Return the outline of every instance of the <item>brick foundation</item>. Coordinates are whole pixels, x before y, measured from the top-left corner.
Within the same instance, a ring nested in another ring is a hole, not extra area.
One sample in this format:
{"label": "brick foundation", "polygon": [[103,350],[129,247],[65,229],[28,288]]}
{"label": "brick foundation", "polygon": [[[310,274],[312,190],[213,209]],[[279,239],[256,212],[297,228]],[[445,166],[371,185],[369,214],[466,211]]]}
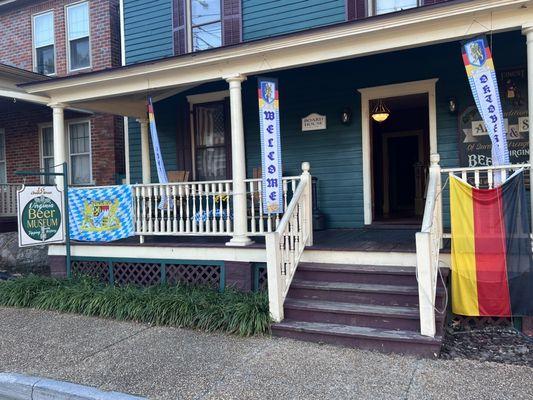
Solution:
{"label": "brick foundation", "polygon": [[66,257],[62,256],[49,256],[48,259],[49,264],[50,268],[50,273],[52,277],[59,278],[64,278],[67,276],[66,269]]}

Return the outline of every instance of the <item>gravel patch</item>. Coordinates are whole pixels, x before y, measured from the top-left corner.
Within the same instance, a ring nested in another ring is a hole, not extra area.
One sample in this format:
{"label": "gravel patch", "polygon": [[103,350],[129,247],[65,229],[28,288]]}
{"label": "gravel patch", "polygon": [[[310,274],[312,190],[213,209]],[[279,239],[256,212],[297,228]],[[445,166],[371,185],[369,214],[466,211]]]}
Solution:
{"label": "gravel patch", "polygon": [[528,337],[511,327],[505,327],[489,326],[480,329],[464,330],[448,327],[445,337],[441,353],[441,358],[448,360],[459,359],[468,359],[482,361],[488,361],[500,363],[533,367],[533,338]]}

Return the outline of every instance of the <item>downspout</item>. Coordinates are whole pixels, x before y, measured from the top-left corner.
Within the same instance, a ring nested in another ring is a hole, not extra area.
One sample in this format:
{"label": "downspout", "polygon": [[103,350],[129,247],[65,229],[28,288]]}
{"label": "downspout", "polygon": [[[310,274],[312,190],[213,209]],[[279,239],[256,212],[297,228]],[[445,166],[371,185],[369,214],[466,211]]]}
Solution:
{"label": "downspout", "polygon": [[[125,178],[126,184],[131,184],[130,173],[130,165],[129,142],[129,132],[128,117],[124,116],[123,119],[124,141],[125,163]],[[126,65],[125,36],[124,15],[124,0],[119,0],[120,27],[121,58],[121,64],[122,66]]]}

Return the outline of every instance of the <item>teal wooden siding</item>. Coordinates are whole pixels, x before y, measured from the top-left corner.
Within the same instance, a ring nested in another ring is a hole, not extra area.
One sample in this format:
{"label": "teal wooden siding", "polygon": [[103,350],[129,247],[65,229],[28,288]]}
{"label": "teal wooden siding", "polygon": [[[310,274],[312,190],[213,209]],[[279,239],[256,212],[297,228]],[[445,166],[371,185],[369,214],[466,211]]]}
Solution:
{"label": "teal wooden siding", "polygon": [[[459,167],[457,116],[449,113],[447,102],[450,97],[455,97],[460,110],[473,103],[460,52],[460,43],[454,42],[402,51],[278,72],[269,75],[279,78],[280,95],[283,168],[284,175],[298,175],[302,161],[310,162],[312,175],[318,178],[318,197],[320,210],[325,214],[329,228],[353,228],[363,226],[362,148],[361,137],[361,104],[357,89],[375,86],[434,78],[438,78],[436,89],[438,144],[442,167]],[[185,94],[214,91],[227,89],[227,84],[222,81],[200,87],[156,104],[156,117],[167,169],[182,169],[176,156],[177,109],[186,103]],[[260,166],[259,138],[256,77],[249,77],[243,85],[243,102],[248,176],[252,177],[252,168]],[[493,36],[495,66],[500,69],[526,65],[526,53],[525,38],[518,32],[512,32]],[[140,142],[137,129],[130,129],[130,149],[132,181],[140,180]],[[327,131],[301,132],[301,118],[313,112],[327,115]],[[353,113],[352,123],[348,126],[340,124],[340,114],[345,107],[349,107]],[[448,219],[448,196],[446,191],[443,195],[446,222]],[[152,169],[153,180],[157,181],[154,167]]]}
{"label": "teal wooden siding", "polygon": [[129,64],[171,56],[173,55],[172,22],[172,0],[125,0],[124,4],[126,63]]}
{"label": "teal wooden siding", "polygon": [[242,0],[243,36],[243,41],[252,40],[331,24],[345,21],[345,0],[274,0],[270,1],[258,0]]}

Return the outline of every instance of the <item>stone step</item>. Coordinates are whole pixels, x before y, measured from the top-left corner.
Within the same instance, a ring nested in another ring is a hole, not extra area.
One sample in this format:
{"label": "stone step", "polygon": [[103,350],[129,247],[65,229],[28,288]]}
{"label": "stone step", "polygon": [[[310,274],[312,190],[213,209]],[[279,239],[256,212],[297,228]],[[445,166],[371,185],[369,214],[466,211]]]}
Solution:
{"label": "stone step", "polygon": [[[385,329],[394,330],[402,330],[418,332],[420,328],[419,313],[418,307],[390,306],[364,304],[344,302],[304,299],[295,299],[289,298],[285,300],[284,309],[285,318],[297,321],[340,324],[344,325]],[[439,335],[442,331],[442,315],[437,315],[437,332]]]}
{"label": "stone step", "polygon": [[[395,266],[385,266],[342,264],[310,263],[299,263],[294,279],[309,281],[336,282],[363,283],[389,285],[396,285],[417,286],[415,267]],[[450,270],[446,268],[441,268],[441,272],[445,281]],[[439,277],[437,285],[442,286],[442,283]]]}
{"label": "stone step", "polygon": [[411,331],[393,330],[330,323],[308,322],[287,319],[272,326],[272,332],[274,336],[285,337],[307,341],[340,345],[384,352],[393,352],[428,357],[438,357],[443,337],[438,336],[434,338],[427,337]]}
{"label": "stone step", "polygon": [[[287,297],[294,299],[305,299],[346,302],[364,304],[384,305],[393,306],[408,306],[417,307],[419,303],[418,292],[418,286],[373,284],[369,283],[333,282],[295,279],[291,284],[289,292]],[[442,307],[445,293],[443,288],[437,289],[437,306]]]}

